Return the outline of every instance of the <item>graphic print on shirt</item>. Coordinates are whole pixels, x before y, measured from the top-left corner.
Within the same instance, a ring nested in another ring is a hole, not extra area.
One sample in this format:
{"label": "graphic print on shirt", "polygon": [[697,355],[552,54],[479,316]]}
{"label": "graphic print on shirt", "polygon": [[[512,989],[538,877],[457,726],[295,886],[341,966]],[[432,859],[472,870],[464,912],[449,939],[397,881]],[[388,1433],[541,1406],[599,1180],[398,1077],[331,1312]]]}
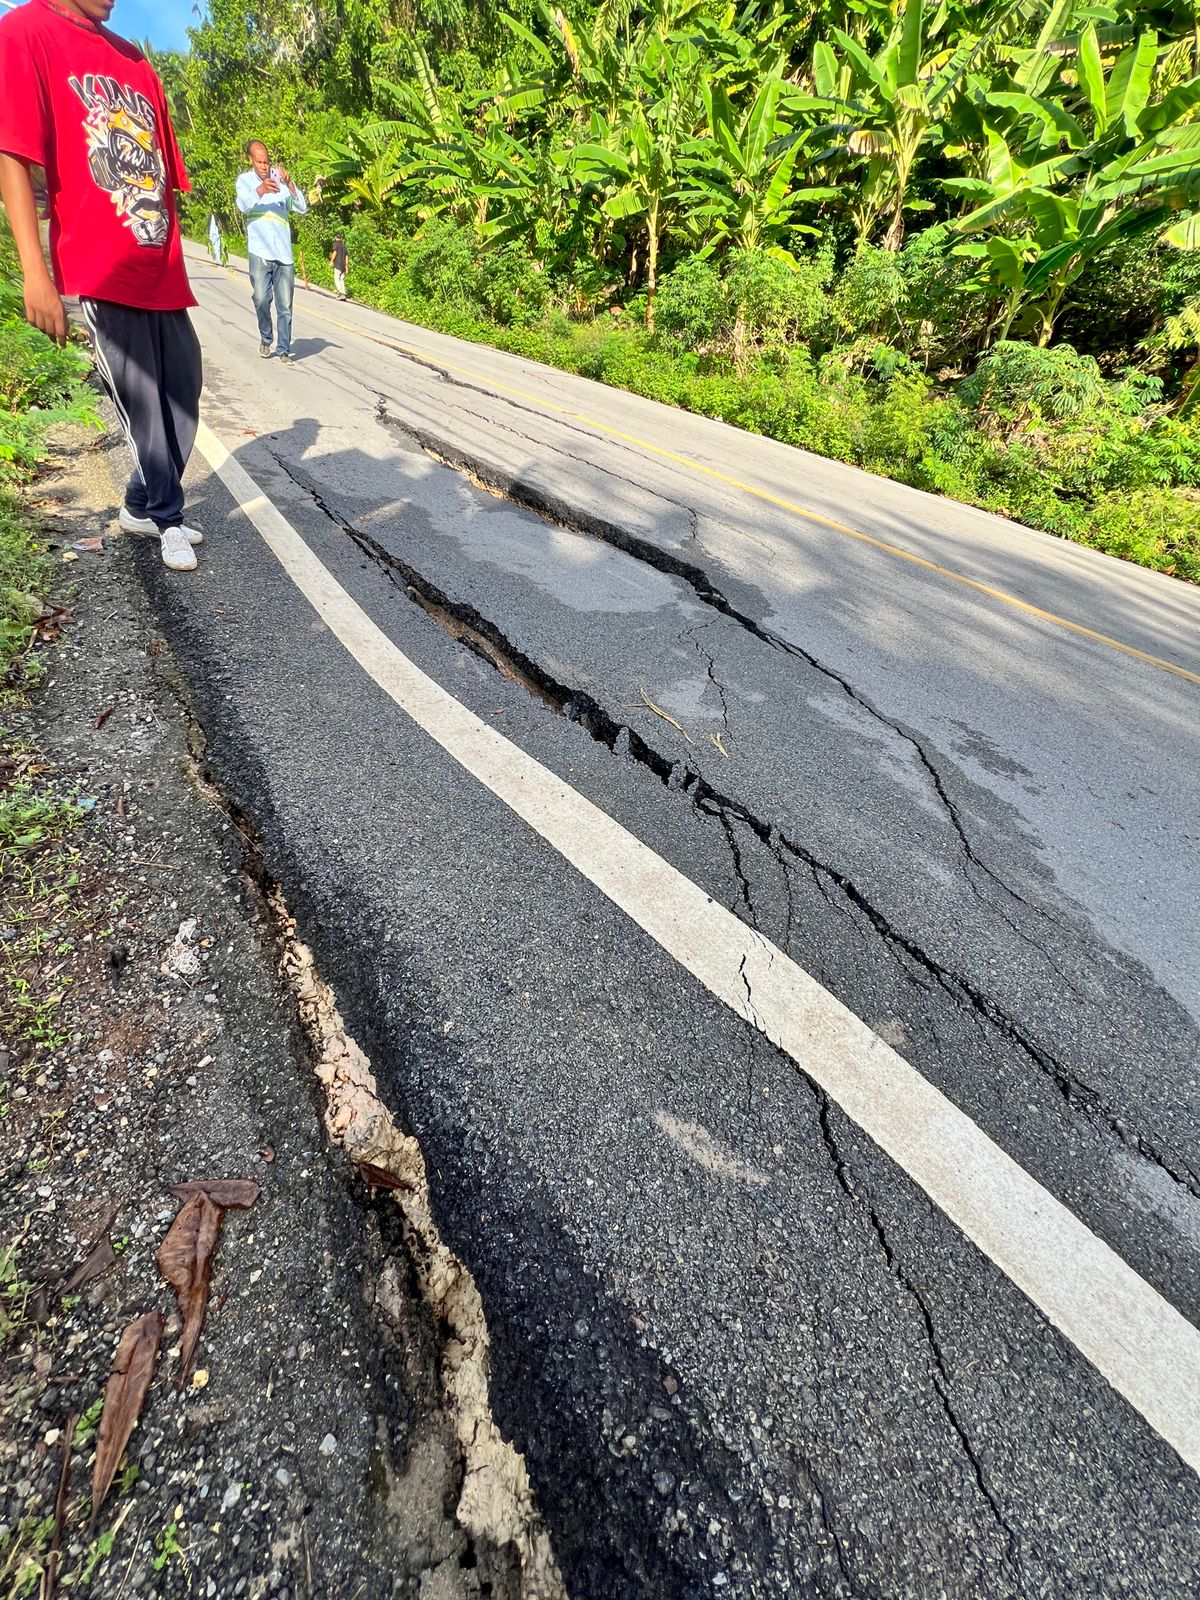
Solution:
{"label": "graphic print on shirt", "polygon": [[141,93],[109,76],[89,73],[81,80],[73,75],[68,81],[88,112],[83,123],[88,142],[89,165],[95,184],[110,194],[120,219],[130,228],[138,245],[159,248],[167,242],[170,217],[166,203],[166,167],[157,136],[157,119],[151,102]]}

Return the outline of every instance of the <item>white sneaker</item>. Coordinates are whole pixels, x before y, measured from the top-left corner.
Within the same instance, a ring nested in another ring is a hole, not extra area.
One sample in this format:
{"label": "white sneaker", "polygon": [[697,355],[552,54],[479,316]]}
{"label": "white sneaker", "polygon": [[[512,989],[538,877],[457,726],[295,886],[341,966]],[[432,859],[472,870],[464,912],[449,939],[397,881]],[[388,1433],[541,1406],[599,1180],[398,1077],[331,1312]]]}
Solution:
{"label": "white sneaker", "polygon": [[197,557],[183,527],[176,526],[162,530],[160,537],[162,559],[165,566],[174,571],[191,571],[197,568]]}
{"label": "white sneaker", "polygon": [[[139,518],[126,507],[122,505],[117,518],[120,527],[126,532],[135,533],[156,534],[160,531],[151,518]],[[181,525],[181,531],[191,545],[200,545],[203,541],[202,531],[187,525]]]}

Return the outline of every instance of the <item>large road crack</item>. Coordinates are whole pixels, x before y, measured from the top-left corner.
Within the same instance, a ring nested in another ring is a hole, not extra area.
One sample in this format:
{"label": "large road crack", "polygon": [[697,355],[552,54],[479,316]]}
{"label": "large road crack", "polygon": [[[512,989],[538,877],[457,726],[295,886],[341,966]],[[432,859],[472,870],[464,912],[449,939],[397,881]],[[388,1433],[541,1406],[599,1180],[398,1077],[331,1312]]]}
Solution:
{"label": "large road crack", "polygon": [[[540,486],[481,461],[390,410],[387,395],[377,398],[376,416],[385,425],[405,434],[435,462],[468,477],[472,482],[570,531],[599,539],[664,574],[686,581],[700,600],[768,646],[801,661],[834,684],[856,706],[890,734],[910,747],[957,840],[964,862],[964,878],[976,899],[999,915],[1012,934],[1033,949],[1082,1003],[1087,1001],[1046,942],[1029,933],[1006,908],[1006,900],[1058,928],[1061,924],[1048,908],[1027,899],[981,857],[968,832],[959,807],[933,759],[928,743],[904,722],[890,717],[847,678],[793,640],[764,626],[733,605],[700,566],[685,561],[607,518],[570,506]],[[547,443],[492,417],[468,410],[465,414],[477,422],[517,437],[543,453],[547,449],[671,505],[690,517],[692,541],[699,539],[699,516],[695,508],[578,453]],[[708,674],[720,692],[727,727],[728,708],[710,655]],[[985,895],[976,875],[980,874],[1000,892],[1001,900]],[[556,417],[554,422],[594,440],[594,433]],[[545,419],[540,412],[501,396],[507,406]],[[483,395],[490,392],[442,374],[450,382]],[[433,362],[418,362],[441,374]]]}
{"label": "large road crack", "polygon": [[881,1251],[888,1270],[915,1309],[928,1351],[931,1381],[947,1423],[957,1439],[969,1465],[973,1481],[1005,1541],[1005,1562],[1018,1595],[1024,1592],[1019,1545],[1016,1534],[1006,1517],[985,1473],[983,1464],[954,1403],[951,1377],[926,1297],[896,1255],[882,1220],[865,1192],[860,1191],[831,1126],[829,1096],[809,1079],[816,1098],[820,1130],[840,1188],[866,1220]]}
{"label": "large road crack", "polygon": [[[506,677],[586,731],[599,744],[650,771],[668,790],[683,794],[698,812],[718,823],[729,842],[734,822],[748,829],[785,871],[794,863],[810,873],[827,899],[833,890],[863,917],[888,948],[901,955],[982,1028],[1014,1047],[1055,1088],[1067,1106],[1100,1119],[1115,1137],[1200,1199],[1200,1177],[1184,1162],[1169,1156],[1148,1139],[1130,1129],[1124,1117],[1108,1103],[1103,1092],[1054,1055],[969,978],[940,961],[893,923],[885,911],[849,876],[731,796],[721,792],[697,769],[668,757],[633,728],[613,716],[588,692],[556,679],[509,640],[499,627],[466,602],[453,600],[369,534],[345,519],[328,501],[317,483],[267,441],[263,442],[280,468],[329,520],[349,536],[427,614]],[[748,905],[749,880],[738,854],[734,865]]]}
{"label": "large road crack", "polygon": [[[890,717],[842,674],[799,644],[761,623],[734,605],[700,565],[685,560],[593,511],[570,505],[544,487],[470,455],[418,425],[391,412],[384,396],[380,396],[377,413],[381,422],[406,434],[434,459],[570,531],[596,537],[662,573],[685,581],[699,599],[773,650],[798,659],[831,683],[869,717],[912,749],[957,838],[967,864],[983,874],[1015,902],[1038,914],[1043,914],[1001,878],[978,853],[925,741],[903,722]],[[697,516],[694,509],[624,477],[624,481]],[[596,463],[566,451],[559,452],[594,470]],[[479,421],[518,433],[493,419],[480,417]],[[545,443],[517,433],[540,450],[546,449]],[[967,874],[977,894],[979,888]]]}

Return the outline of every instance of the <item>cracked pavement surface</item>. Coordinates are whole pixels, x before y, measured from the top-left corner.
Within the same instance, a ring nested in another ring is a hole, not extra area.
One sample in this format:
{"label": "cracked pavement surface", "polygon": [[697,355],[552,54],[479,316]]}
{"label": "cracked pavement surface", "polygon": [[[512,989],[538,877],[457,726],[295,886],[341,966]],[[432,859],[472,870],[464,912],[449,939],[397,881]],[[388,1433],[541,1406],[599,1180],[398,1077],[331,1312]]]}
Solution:
{"label": "cracked pavement surface", "polygon": [[[724,427],[301,293],[295,370],[259,362],[246,283],[195,264],[210,423],[343,586],[416,664],[792,956],[944,1092],[1190,1319],[1200,1317],[1196,686],[994,602],[614,436],[647,438],[1143,649],[1200,669],[1200,595],[1180,585]],[[494,1340],[496,1417],[525,1456],[573,1596],[1189,1596],[1200,1581],[1200,1486],[1175,1455],[797,1066],[719,1004],[424,736],[342,653],[198,458],[190,473],[190,507],[207,535],[199,573],[181,583],[144,556],[144,575],[187,672],[223,786],[248,816],[401,1122],[420,1137],[444,1234],[480,1284]],[[413,345],[417,361],[337,324]]]}

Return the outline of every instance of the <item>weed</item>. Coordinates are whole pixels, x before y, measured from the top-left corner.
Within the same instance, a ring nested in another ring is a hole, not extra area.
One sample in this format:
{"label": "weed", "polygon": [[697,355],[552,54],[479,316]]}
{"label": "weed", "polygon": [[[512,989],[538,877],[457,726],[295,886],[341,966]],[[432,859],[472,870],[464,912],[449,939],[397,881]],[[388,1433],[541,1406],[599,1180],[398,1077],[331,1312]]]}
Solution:
{"label": "weed", "polygon": [[43,971],[50,951],[74,944],[73,927],[84,914],[75,894],[78,885],[77,856],[69,837],[85,813],[72,799],[65,799],[25,776],[0,795],[0,919],[16,931],[0,948],[0,1035],[50,1050],[65,1042],[66,1034],[59,1018],[61,1005],[72,979],[66,972],[52,978]]}
{"label": "weed", "polygon": [[181,1560],[186,1566],[186,1552],[178,1537],[178,1523],[173,1520],[164,1526],[157,1535],[155,1541],[156,1554],[151,1561],[155,1571],[161,1572],[175,1559]]}
{"label": "weed", "polygon": [[24,1327],[29,1299],[33,1291],[33,1285],[21,1277],[18,1268],[17,1245],[0,1246],[0,1347],[7,1345]]}
{"label": "weed", "polygon": [[81,1415],[76,1426],[75,1443],[80,1446],[86,1445],[93,1437],[97,1429],[104,1404],[103,1396],[99,1396]]}
{"label": "weed", "polygon": [[98,1567],[111,1553],[115,1543],[117,1529],[105,1530],[91,1544],[84,1557],[78,1579],[79,1587],[90,1583]]}
{"label": "weed", "polygon": [[5,1593],[5,1600],[25,1600],[39,1591],[45,1577],[50,1544],[56,1520],[52,1514],[42,1518],[24,1517],[15,1528],[0,1538],[0,1580],[9,1585]]}

